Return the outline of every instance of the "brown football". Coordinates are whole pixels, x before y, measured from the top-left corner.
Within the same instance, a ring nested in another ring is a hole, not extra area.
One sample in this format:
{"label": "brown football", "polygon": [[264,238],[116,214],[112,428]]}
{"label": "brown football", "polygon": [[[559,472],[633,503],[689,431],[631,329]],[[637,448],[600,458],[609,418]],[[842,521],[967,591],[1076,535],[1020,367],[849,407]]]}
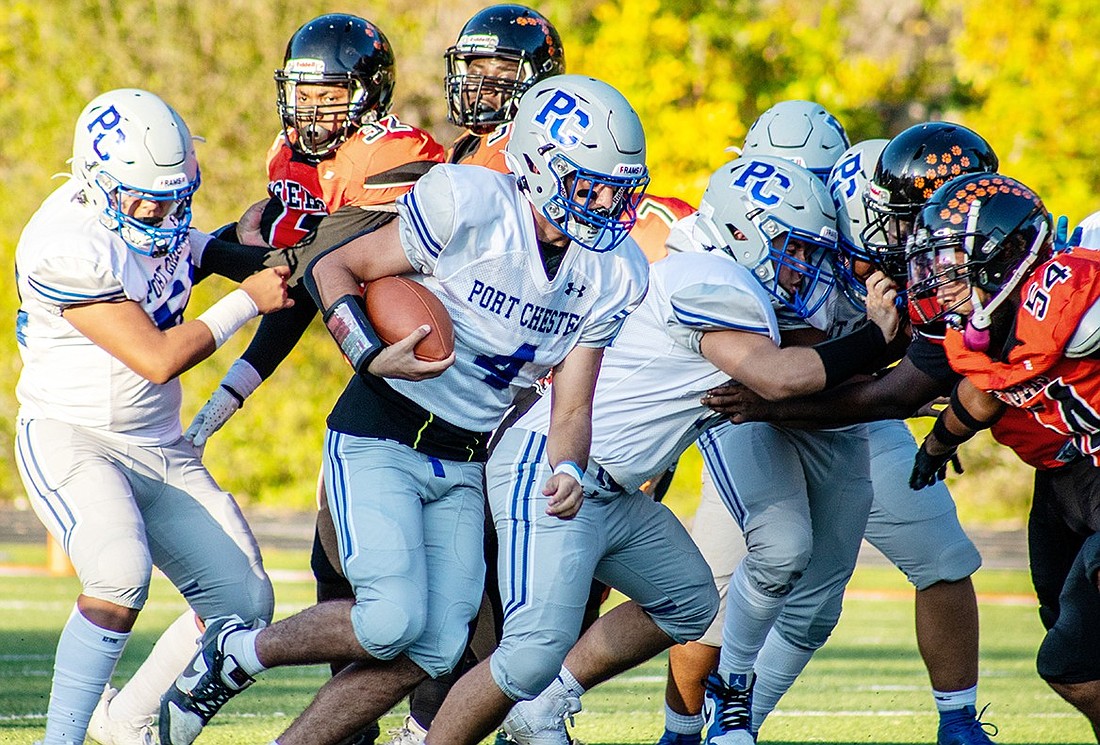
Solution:
{"label": "brown football", "polygon": [[414,353],[416,358],[425,361],[440,361],[449,357],[454,351],[454,332],[451,318],[442,303],[428,288],[406,277],[389,276],[371,282],[366,286],[365,300],[367,316],[379,337],[385,344],[391,345],[405,338],[421,325],[429,325],[432,331],[415,346]]}

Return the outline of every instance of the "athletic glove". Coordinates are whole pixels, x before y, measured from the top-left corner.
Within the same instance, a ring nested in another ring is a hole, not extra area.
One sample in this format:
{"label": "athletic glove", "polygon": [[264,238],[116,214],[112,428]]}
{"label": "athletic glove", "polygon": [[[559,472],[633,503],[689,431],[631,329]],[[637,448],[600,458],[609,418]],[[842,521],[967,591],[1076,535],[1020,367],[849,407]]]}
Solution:
{"label": "athletic glove", "polygon": [[915,457],[913,469],[909,481],[910,488],[916,491],[945,479],[948,463],[956,459],[956,449],[953,448],[941,455],[931,455],[927,451],[923,443]]}
{"label": "athletic glove", "polygon": [[1070,233],[1068,227],[1068,217],[1064,215],[1055,218],[1051,213],[1051,218],[1055,224],[1054,236],[1052,236],[1053,248],[1055,252],[1061,252],[1074,247],[1080,246],[1082,237],[1082,228],[1078,226]]}
{"label": "athletic glove", "polygon": [[232,365],[220,384],[194,418],[183,436],[197,447],[203,447],[211,435],[220,429],[236,411],[242,407],[245,399],[258,387],[262,380],[259,374],[249,363],[242,359],[238,359]]}

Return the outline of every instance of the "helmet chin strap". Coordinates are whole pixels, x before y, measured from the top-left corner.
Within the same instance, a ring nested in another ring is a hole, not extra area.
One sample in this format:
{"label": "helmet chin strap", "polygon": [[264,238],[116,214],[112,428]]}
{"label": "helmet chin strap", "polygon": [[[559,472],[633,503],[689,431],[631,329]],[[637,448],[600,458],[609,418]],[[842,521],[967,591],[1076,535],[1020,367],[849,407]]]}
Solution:
{"label": "helmet chin strap", "polygon": [[[971,300],[974,311],[969,318],[964,335],[964,341],[970,350],[987,352],[990,341],[990,329],[993,314],[1017,287],[1036,260],[1043,245],[1048,232],[1048,225],[1044,220],[1041,224],[1025,258],[1021,261],[1007,281],[1003,283],[995,296],[991,298],[987,305],[982,304],[974,288],[971,293]],[[968,235],[967,241],[972,243],[972,235]]]}

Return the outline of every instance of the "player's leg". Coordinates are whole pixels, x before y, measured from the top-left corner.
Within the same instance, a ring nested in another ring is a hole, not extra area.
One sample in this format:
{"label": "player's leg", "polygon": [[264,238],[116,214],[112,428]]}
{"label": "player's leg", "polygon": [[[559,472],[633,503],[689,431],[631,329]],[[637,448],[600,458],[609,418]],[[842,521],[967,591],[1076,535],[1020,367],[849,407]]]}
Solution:
{"label": "player's leg", "polygon": [[692,745],[699,742],[703,724],[704,681],[718,665],[728,586],[734,569],[746,553],[743,536],[740,529],[721,500],[708,471],[704,467],[702,475],[702,495],[692,523],[691,536],[709,566],[720,598],[719,609],[714,620],[699,640],[672,647],[669,651],[668,676],[665,691],[665,731],[658,745]]}
{"label": "player's leg", "polygon": [[118,690],[111,688],[106,689],[90,720],[88,736],[102,745],[147,745],[152,735],[150,727],[159,709],[161,697],[186,666],[197,650],[204,628],[202,622],[189,607],[161,634],[149,654],[131,678]]}
{"label": "player's leg", "polygon": [[1061,696],[1085,715],[1100,740],[1100,650],[1094,642],[1096,629],[1100,624],[1100,536],[1097,532],[1097,505],[1100,501],[1100,470],[1086,460],[1037,477],[1032,513],[1029,519],[1029,545],[1034,577],[1044,579],[1046,592],[1063,563],[1065,546],[1074,542],[1066,536],[1067,532],[1075,534],[1080,547],[1066,574],[1056,607],[1043,599],[1042,619],[1048,630],[1037,656],[1037,666],[1040,676]]}
{"label": "player's leg", "polygon": [[787,431],[762,422],[745,425],[722,425],[703,434],[698,441],[704,460],[727,507],[744,530],[747,554],[734,571],[729,586],[718,672],[708,680],[707,705],[707,738],[721,743],[746,741],[749,735],[754,662],[793,585],[805,569],[812,554],[812,534],[806,483],[797,447]]}
{"label": "player's leg", "polygon": [[87,726],[129,637],[134,622],[147,597],[152,564],[145,537],[143,520],[127,480],[117,467],[114,449],[84,429],[48,420],[19,421],[15,445],[17,465],[31,503],[41,521],[66,552],[80,579],[82,591],[61,633],[56,652],[44,744],[53,745],[83,741]]}
{"label": "player's leg", "polygon": [[940,740],[985,743],[989,740],[976,721],[978,670],[978,616],[976,596],[970,577],[981,565],[981,556],[959,523],[952,497],[942,482],[922,491],[917,499],[907,483],[917,445],[904,421],[894,420],[869,424],[874,499],[865,538],[902,570],[915,588],[915,625],[918,648],[927,669],[940,719]]}
{"label": "player's leg", "polygon": [[[354,599],[354,590],[340,569],[336,532],[329,509],[325,488],[322,468],[318,476],[316,495],[318,510],[315,522],[315,530],[310,560],[311,570],[315,578],[317,603],[322,603],[331,600],[345,600]],[[378,722],[372,722],[343,745],[373,745],[381,732]],[[340,671],[347,663],[342,661],[329,663],[333,675]]]}
{"label": "player's leg", "polygon": [[497,566],[504,617],[503,637],[492,655],[461,678],[450,691],[431,727],[426,742],[453,745],[479,742],[499,725],[516,701],[534,698],[556,678],[566,654],[577,638],[595,566],[604,549],[594,506],[588,503],[571,521],[546,515],[547,498],[540,492],[551,471],[545,455],[545,436],[512,427],[502,437],[486,467],[486,483],[500,547]]}
{"label": "player's leg", "polygon": [[839,619],[844,590],[854,570],[872,499],[866,430],[861,426],[835,431],[792,431],[806,478],[813,531],[813,553],[804,573],[798,578],[756,661],[756,679],[752,707],[753,731],[757,730],[802,671],[814,652],[824,644]]}

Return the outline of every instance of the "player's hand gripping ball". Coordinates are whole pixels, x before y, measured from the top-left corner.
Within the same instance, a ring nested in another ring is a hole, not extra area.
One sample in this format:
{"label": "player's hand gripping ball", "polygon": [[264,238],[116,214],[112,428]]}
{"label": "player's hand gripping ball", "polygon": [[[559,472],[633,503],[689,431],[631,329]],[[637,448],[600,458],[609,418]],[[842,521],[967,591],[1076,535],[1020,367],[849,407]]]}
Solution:
{"label": "player's hand gripping ball", "polygon": [[436,362],[447,359],[454,352],[454,331],[451,318],[440,300],[428,288],[406,277],[389,276],[371,282],[366,286],[365,300],[367,316],[382,342],[391,345],[405,338],[420,326],[427,325],[431,327],[430,333],[417,343],[413,354],[421,361]]}

